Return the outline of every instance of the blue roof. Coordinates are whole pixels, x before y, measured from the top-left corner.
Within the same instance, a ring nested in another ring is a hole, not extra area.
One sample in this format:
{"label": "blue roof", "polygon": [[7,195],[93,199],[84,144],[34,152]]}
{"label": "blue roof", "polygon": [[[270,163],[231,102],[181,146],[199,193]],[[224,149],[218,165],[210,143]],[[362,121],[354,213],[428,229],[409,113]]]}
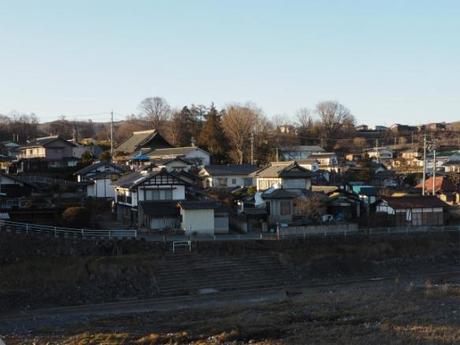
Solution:
{"label": "blue roof", "polygon": [[151,159],[146,154],[139,151],[134,155],[131,158],[131,160],[138,161],[148,161]]}
{"label": "blue roof", "polygon": [[377,191],[375,187],[374,186],[366,185],[356,185],[352,186],[352,189],[355,194],[359,194],[369,196],[375,196],[377,195]]}

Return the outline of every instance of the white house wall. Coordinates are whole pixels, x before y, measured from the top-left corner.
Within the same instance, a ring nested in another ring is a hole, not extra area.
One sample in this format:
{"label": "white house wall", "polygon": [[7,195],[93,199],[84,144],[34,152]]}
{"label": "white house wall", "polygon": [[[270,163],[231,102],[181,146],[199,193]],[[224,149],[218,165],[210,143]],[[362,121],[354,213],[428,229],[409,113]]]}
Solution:
{"label": "white house wall", "polygon": [[215,222],[214,221],[214,209],[187,210],[181,209],[181,213],[182,219],[181,227],[186,233],[188,235],[195,233],[209,235],[214,235]]}

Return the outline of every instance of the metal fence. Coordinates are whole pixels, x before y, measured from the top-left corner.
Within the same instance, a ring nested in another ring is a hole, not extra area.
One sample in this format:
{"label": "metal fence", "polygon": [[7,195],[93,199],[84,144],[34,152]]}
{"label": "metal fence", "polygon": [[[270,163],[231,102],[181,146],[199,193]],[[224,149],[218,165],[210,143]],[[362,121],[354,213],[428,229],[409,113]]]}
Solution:
{"label": "metal fence", "polygon": [[137,230],[126,230],[122,229],[118,230],[100,230],[84,229],[60,227],[24,223],[0,220],[0,231],[16,233],[23,233],[30,234],[37,233],[50,235],[56,237],[63,237],[85,239],[137,239]]}

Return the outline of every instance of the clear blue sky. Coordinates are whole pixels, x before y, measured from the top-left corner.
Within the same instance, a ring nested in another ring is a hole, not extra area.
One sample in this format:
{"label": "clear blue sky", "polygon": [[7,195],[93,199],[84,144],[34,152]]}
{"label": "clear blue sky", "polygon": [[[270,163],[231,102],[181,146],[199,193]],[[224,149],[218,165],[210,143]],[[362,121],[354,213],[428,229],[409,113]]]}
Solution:
{"label": "clear blue sky", "polygon": [[[113,108],[117,114],[137,113],[139,101],[148,96],[164,96],[172,106],[179,107],[190,103],[207,104],[213,101],[220,107],[233,102],[255,102],[269,116],[279,114],[291,115],[300,107],[314,107],[318,101],[330,99],[338,100],[351,109],[360,123],[381,124],[460,120],[460,1],[425,0],[401,1],[319,1],[187,0],[143,1],[129,0],[17,1],[0,2],[0,114],[12,111],[35,112],[43,122],[54,119],[63,114],[71,118],[85,119],[84,114],[108,112]],[[92,120],[104,120],[107,116],[95,115]]]}

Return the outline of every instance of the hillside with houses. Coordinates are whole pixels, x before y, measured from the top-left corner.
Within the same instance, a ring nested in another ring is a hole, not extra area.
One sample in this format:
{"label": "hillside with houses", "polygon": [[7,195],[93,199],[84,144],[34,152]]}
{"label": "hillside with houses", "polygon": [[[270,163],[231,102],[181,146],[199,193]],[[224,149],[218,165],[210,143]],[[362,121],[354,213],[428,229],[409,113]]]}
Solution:
{"label": "hillside with houses", "polygon": [[[352,117],[346,120],[335,118],[337,129],[346,139],[319,134],[306,140],[303,133],[321,127],[327,132],[328,126],[320,121],[309,125],[272,125],[256,135],[269,137],[273,149],[267,150],[253,132],[239,143],[225,127],[225,122],[247,117],[260,122],[260,115],[245,107],[232,106],[226,113],[218,113],[214,107],[192,122],[202,130],[193,134],[193,128],[185,125],[181,140],[185,145],[180,146],[177,139],[172,141],[164,121],[159,128],[134,130],[117,143],[79,138],[74,130],[71,140],[59,134],[33,138],[25,142],[7,141],[2,142],[1,213],[4,220],[63,226],[72,224],[65,216],[65,212],[85,214],[78,226],[106,229],[136,229],[140,235],[147,237],[162,234],[217,236],[227,234],[245,234],[282,233],[294,228],[307,232],[318,226],[335,227],[352,224],[360,228],[441,226],[458,223],[460,219],[460,158],[459,133],[455,124],[437,123],[420,126],[394,125],[387,127],[352,126]],[[233,128],[244,135],[248,128]],[[189,113],[183,109],[179,114]]]}

